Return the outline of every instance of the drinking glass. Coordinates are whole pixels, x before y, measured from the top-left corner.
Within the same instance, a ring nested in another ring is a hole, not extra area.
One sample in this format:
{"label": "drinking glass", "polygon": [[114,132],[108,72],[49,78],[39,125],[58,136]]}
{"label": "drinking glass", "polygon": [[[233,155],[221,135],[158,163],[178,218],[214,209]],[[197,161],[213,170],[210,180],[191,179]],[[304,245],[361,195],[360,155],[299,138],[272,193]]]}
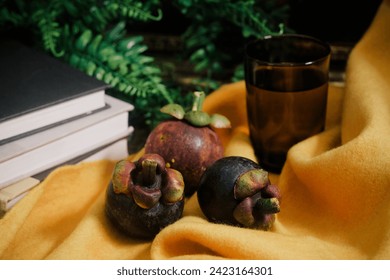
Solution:
{"label": "drinking glass", "polygon": [[268,171],[279,173],[285,163],[287,153],[291,146],[311,136],[323,131],[325,124],[330,56],[331,50],[328,44],[316,38],[299,34],[283,34],[285,35],[268,36],[250,42],[245,49],[245,77],[247,93],[246,98],[250,137],[257,158],[261,166]]}

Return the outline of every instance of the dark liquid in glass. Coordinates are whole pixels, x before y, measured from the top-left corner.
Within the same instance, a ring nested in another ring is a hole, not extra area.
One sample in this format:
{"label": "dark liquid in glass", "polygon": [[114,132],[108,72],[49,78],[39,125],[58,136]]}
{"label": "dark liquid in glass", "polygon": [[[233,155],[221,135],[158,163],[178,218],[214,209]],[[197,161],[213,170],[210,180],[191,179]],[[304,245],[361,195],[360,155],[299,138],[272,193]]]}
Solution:
{"label": "dark liquid in glass", "polygon": [[274,69],[270,70],[262,67],[247,76],[247,107],[251,140],[253,146],[257,157],[261,166],[266,169],[272,172],[280,172],[286,159],[287,152],[291,146],[304,139],[320,132],[324,129],[328,86],[327,81],[327,77],[319,71],[314,69],[307,69],[307,66],[302,67],[294,66],[291,71]]}

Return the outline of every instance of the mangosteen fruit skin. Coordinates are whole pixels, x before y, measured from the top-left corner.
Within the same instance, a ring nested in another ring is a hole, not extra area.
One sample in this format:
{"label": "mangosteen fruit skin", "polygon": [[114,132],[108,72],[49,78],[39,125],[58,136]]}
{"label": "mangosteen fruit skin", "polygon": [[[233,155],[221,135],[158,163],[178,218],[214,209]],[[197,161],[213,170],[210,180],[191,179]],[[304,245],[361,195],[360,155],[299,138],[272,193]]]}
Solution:
{"label": "mangosteen fruit skin", "polygon": [[240,202],[234,199],[234,185],[240,175],[247,171],[260,168],[260,166],[253,161],[242,157],[229,156],[231,157],[225,157],[217,161],[205,171],[201,179],[197,194],[199,204],[203,213],[214,223],[223,223],[237,226],[241,226],[236,220],[233,215],[233,210],[238,204]]}
{"label": "mangosteen fruit skin", "polygon": [[194,126],[182,120],[168,120],[162,122],[154,128],[147,138],[145,145],[145,153],[157,153],[163,157],[170,167],[177,170],[183,175],[185,186],[184,192],[186,197],[192,196],[198,189],[200,179],[205,170],[217,160],[223,157],[224,151],[222,144],[216,133],[209,126],[199,127]]}
{"label": "mangosteen fruit skin", "polygon": [[272,226],[275,220],[275,214],[280,211],[280,203],[281,195],[278,187],[270,183],[268,172],[263,169],[255,162],[247,158],[238,156],[231,156],[219,159],[205,171],[201,179],[197,194],[199,206],[204,214],[210,222],[250,228],[256,229],[269,230]]}
{"label": "mangosteen fruit skin", "polygon": [[158,202],[156,205],[149,209],[144,209],[140,207],[134,202],[133,198],[123,194],[118,194],[114,192],[112,183],[110,183],[106,191],[106,201],[105,212],[107,217],[114,226],[127,235],[135,238],[146,239],[151,239],[165,227],[173,223],[181,218],[184,207],[184,199],[171,204],[165,204]]}
{"label": "mangosteen fruit skin", "polygon": [[113,225],[129,236],[139,238],[152,238],[165,227],[181,218],[184,207],[184,181],[181,173],[176,170],[167,167],[163,158],[157,154],[143,154],[137,161],[133,162],[127,159],[122,160],[117,163],[114,168],[112,178],[106,190],[106,196],[105,211],[106,215]]}

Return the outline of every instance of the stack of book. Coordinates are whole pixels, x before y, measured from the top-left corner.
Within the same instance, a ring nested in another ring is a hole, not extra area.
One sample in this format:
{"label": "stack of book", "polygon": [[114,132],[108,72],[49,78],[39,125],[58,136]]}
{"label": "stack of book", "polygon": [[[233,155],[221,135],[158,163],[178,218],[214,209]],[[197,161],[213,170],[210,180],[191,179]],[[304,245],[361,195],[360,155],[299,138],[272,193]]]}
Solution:
{"label": "stack of book", "polygon": [[127,138],[133,133],[133,127],[129,125],[129,112],[134,109],[132,105],[106,94],[107,85],[100,81],[48,55],[15,42],[5,41],[0,43],[0,196],[0,211],[7,211],[27,192],[36,185],[53,169],[63,164],[79,162],[86,158],[90,160],[105,158],[113,160],[118,160],[127,156]]}

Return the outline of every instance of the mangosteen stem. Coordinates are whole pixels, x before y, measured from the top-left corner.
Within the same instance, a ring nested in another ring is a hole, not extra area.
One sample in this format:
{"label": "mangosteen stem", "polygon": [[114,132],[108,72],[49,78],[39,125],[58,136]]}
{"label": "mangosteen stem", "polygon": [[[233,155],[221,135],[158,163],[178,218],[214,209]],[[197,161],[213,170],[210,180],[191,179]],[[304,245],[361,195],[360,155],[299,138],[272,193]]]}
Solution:
{"label": "mangosteen stem", "polygon": [[154,184],[156,180],[157,172],[157,162],[152,160],[144,160],[142,163],[142,184],[145,186],[150,186]]}
{"label": "mangosteen stem", "polygon": [[257,200],[254,206],[254,209],[258,209],[259,210],[264,214],[274,214],[280,212],[280,207],[279,200],[275,197],[271,198],[261,198]]}
{"label": "mangosteen stem", "polygon": [[203,103],[205,99],[205,93],[202,91],[195,91],[194,94],[194,100],[192,108],[192,111],[202,111]]}

